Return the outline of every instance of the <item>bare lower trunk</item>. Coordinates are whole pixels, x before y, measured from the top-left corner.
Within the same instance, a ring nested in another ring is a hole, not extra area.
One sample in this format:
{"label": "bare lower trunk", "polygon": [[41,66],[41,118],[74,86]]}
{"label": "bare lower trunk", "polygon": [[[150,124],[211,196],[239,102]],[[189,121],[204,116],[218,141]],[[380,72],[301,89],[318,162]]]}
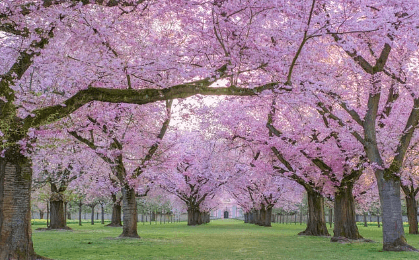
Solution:
{"label": "bare lower trunk", "polygon": [[414,195],[409,194],[408,196],[407,193],[405,198],[406,200],[407,212],[409,227],[409,234],[419,234],[418,230],[417,211],[417,204]]}
{"label": "bare lower trunk", "polygon": [[202,223],[200,216],[201,216],[201,212],[195,207],[192,207],[188,208],[188,225],[190,226],[201,225]]}
{"label": "bare lower trunk", "polygon": [[122,189],[123,199],[123,213],[124,211],[123,220],[123,233],[118,237],[140,238],[137,232],[137,206],[135,194],[135,190],[131,188],[125,187]]}
{"label": "bare lower trunk", "polygon": [[79,226],[83,225],[82,224],[82,201],[79,201]]}
{"label": "bare lower trunk", "polygon": [[53,229],[66,229],[65,215],[64,210],[64,202],[61,200],[56,200],[52,201],[51,199],[50,204],[50,228]]}
{"label": "bare lower trunk", "polygon": [[267,207],[266,210],[265,215],[264,224],[263,226],[267,227],[271,227],[272,225],[271,226],[272,216],[272,207]]}
{"label": "bare lower trunk", "polygon": [[37,259],[42,258],[35,254],[31,237],[31,221],[30,204],[32,175],[30,163],[23,159],[22,162],[9,162],[0,157],[0,259]]}
{"label": "bare lower trunk", "polygon": [[104,207],[102,203],[101,205],[101,224],[104,224],[104,213],[105,215],[104,211]]}
{"label": "bare lower trunk", "polygon": [[356,223],[356,219],[354,199],[352,192],[353,187],[348,184],[345,188],[341,188],[336,191],[335,196],[334,207],[335,211],[334,216],[334,238],[339,237],[343,237],[356,240],[363,238],[359,233]]}
{"label": "bare lower trunk", "polygon": [[299,235],[320,236],[330,236],[327,229],[326,224],[324,210],[324,198],[318,193],[312,190],[306,189],[308,198],[308,219],[307,226],[306,230],[299,233]]}
{"label": "bare lower trunk", "polygon": [[121,206],[117,200],[116,195],[112,195],[113,204],[112,208],[112,212],[111,223],[106,226],[110,226],[115,227],[120,227],[122,226],[121,215]]}
{"label": "bare lower trunk", "polygon": [[43,219],[44,213],[43,211],[39,211],[40,217],[40,219]]}
{"label": "bare lower trunk", "polygon": [[94,225],[94,211],[95,205],[92,205],[91,208],[91,225]]}
{"label": "bare lower trunk", "polygon": [[260,210],[259,209],[258,224],[260,226],[264,226],[265,224],[266,214],[266,210],[265,206],[262,206]]}
{"label": "bare lower trunk", "polygon": [[249,222],[247,223],[254,224],[255,224],[255,210],[251,210],[249,213]]}
{"label": "bare lower trunk", "polygon": [[71,207],[72,209],[71,204],[69,204],[69,207],[67,213],[67,219],[70,220],[72,219],[71,214]]}
{"label": "bare lower trunk", "polygon": [[367,227],[368,226],[367,221],[367,213],[365,212],[363,213],[364,223],[364,227]]}
{"label": "bare lower trunk", "polygon": [[382,211],[383,240],[383,251],[410,251],[415,250],[412,246],[408,245],[405,237],[402,218],[402,210],[400,198],[400,179],[395,177],[391,178],[384,178],[384,172],[381,170],[376,170],[376,174],[379,190],[380,200]]}

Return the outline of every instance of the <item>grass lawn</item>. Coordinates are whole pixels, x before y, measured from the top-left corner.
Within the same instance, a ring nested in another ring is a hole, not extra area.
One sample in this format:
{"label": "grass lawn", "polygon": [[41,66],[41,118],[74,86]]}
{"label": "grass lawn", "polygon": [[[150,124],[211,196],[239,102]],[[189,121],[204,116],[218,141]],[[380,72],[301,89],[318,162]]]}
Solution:
{"label": "grass lawn", "polygon": [[[265,228],[235,220],[216,220],[209,224],[193,227],[188,227],[185,222],[169,224],[139,224],[138,228],[141,239],[115,239],[121,233],[122,228],[105,227],[98,223],[93,226],[86,222],[81,227],[76,224],[68,224],[74,231],[34,231],[38,228],[46,225],[35,222],[33,226],[33,240],[35,249],[38,254],[55,259],[187,259],[345,259],[419,259],[419,253],[405,252],[379,252],[382,248],[382,239],[381,228],[371,225],[367,228],[359,226],[360,232],[365,238],[374,239],[377,243],[362,243],[342,244],[329,242],[330,238],[320,237],[311,237],[297,236],[298,232],[304,229],[304,225],[284,224],[273,224],[273,228]],[[419,249],[419,235],[407,235],[408,242]]]}

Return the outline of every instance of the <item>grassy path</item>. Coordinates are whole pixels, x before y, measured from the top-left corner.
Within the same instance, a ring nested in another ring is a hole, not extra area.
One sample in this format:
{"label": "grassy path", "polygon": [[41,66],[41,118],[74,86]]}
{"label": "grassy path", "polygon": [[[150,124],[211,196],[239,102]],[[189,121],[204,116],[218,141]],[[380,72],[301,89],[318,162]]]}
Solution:
{"label": "grassy path", "polygon": [[[38,254],[55,259],[194,259],[349,259],[419,259],[419,253],[396,252],[380,252],[382,238],[381,229],[374,225],[367,228],[360,226],[360,233],[365,237],[379,242],[375,243],[362,243],[342,244],[329,242],[329,238],[319,237],[306,237],[295,235],[305,227],[298,225],[274,224],[272,228],[266,228],[248,224],[235,220],[218,220],[202,226],[189,227],[184,223],[143,225],[139,222],[139,234],[143,238],[139,240],[127,239],[115,239],[121,232],[121,228],[104,227],[100,224],[91,225],[87,223],[80,227],[75,224],[69,224],[73,231],[33,231],[33,238],[35,249]],[[407,235],[409,243],[419,249],[419,236]],[[44,227],[40,225],[34,225],[33,228]]]}

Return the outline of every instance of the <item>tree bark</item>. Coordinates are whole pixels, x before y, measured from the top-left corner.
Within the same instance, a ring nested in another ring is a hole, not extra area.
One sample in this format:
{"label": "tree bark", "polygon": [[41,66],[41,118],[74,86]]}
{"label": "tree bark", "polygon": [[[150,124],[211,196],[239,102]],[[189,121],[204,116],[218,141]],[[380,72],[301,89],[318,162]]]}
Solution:
{"label": "tree bark", "polygon": [[[317,192],[306,187],[305,187],[307,192],[308,198],[308,219],[307,226],[306,230],[299,233],[299,235],[318,236],[330,236],[327,229],[325,220],[324,215],[324,197]],[[336,217],[336,212],[335,215]]]}
{"label": "tree bark", "polygon": [[189,207],[187,213],[188,211],[188,226],[202,225],[202,221],[201,217],[202,213],[195,207]]}
{"label": "tree bark", "polygon": [[359,233],[356,223],[356,218],[354,198],[352,193],[353,187],[351,184],[347,184],[346,187],[342,187],[338,189],[335,193],[334,210],[335,208],[334,219],[335,223],[333,233],[334,231],[334,238],[339,237],[343,237],[356,240],[358,239],[362,239],[362,237]]}
{"label": "tree bark", "polygon": [[70,203],[68,208],[67,215],[67,219],[69,220],[73,219],[71,217],[71,208],[72,208]]}
{"label": "tree bark", "polygon": [[91,212],[92,210],[91,215],[91,225],[94,225],[94,215],[95,217],[94,211],[95,205],[91,205],[90,208],[91,206]]}
{"label": "tree bark", "polygon": [[417,212],[418,208],[417,207],[417,203],[414,194],[406,194],[405,198],[406,200],[407,212],[409,227],[409,234],[419,234],[418,229]]}
{"label": "tree bark", "polygon": [[400,196],[400,192],[401,186],[400,179],[395,176],[389,177],[389,173],[385,179],[384,177],[384,171],[377,169],[375,173],[376,175],[379,191],[382,214],[383,240],[383,251],[416,251],[416,249],[408,244],[405,237],[402,216],[402,210]]}
{"label": "tree bark", "polygon": [[44,212],[40,210],[39,212],[40,216],[40,219],[43,219],[44,213]]}
{"label": "tree bark", "polygon": [[272,225],[271,226],[272,216],[272,207],[269,207],[269,205],[266,209],[265,214],[264,227],[271,227]]}
{"label": "tree bark", "polygon": [[367,220],[367,213],[365,212],[363,213],[364,227],[368,227]]}
{"label": "tree bark", "polygon": [[64,202],[61,200],[52,200],[51,198],[50,205],[50,229],[66,229],[65,217],[64,210]]}
{"label": "tree bark", "polygon": [[105,215],[104,211],[104,207],[102,203],[101,205],[101,224],[104,224],[104,213]]}
{"label": "tree bark", "polygon": [[135,191],[133,188],[125,187],[123,189],[122,187],[123,201],[123,231],[121,235],[118,237],[140,238],[140,237],[137,232],[137,204],[136,200]]}
{"label": "tree bark", "polygon": [[8,161],[4,158],[0,158],[0,259],[40,259],[41,257],[35,254],[31,237],[31,217],[30,206],[31,190],[32,174],[30,162],[24,158],[20,161],[18,161],[23,156],[17,155],[16,161]]}
{"label": "tree bark", "polygon": [[122,226],[121,215],[121,207],[120,203],[117,199],[116,195],[112,194],[112,199],[113,203],[112,208],[112,212],[111,223],[106,226],[116,227],[120,227]]}
{"label": "tree bark", "polygon": [[82,202],[80,199],[79,204],[79,226],[83,225],[82,224]]}
{"label": "tree bark", "polygon": [[265,226],[266,216],[266,209],[264,205],[262,205],[261,209],[259,211],[258,225],[261,226]]}

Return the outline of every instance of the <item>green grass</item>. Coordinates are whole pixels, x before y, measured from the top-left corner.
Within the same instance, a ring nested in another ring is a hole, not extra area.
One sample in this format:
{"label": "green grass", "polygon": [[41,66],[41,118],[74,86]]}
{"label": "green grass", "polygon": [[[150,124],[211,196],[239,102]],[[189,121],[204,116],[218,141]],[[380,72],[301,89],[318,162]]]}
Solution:
{"label": "green grass", "polygon": [[[85,223],[81,227],[76,224],[69,224],[73,231],[33,231],[33,238],[35,249],[38,254],[55,259],[175,259],[369,259],[419,259],[419,254],[410,252],[380,252],[382,245],[382,239],[381,228],[371,225],[367,227],[359,226],[360,232],[364,237],[377,241],[377,243],[362,243],[342,244],[329,242],[329,238],[297,236],[298,232],[304,229],[304,225],[284,224],[273,224],[273,228],[266,228],[244,223],[236,220],[216,220],[206,225],[189,227],[184,223],[142,225],[140,222],[138,228],[141,239],[116,239],[123,229],[109,227],[99,224],[92,225]],[[407,235],[408,242],[419,249],[419,236]],[[46,226],[36,224],[33,229]]]}

